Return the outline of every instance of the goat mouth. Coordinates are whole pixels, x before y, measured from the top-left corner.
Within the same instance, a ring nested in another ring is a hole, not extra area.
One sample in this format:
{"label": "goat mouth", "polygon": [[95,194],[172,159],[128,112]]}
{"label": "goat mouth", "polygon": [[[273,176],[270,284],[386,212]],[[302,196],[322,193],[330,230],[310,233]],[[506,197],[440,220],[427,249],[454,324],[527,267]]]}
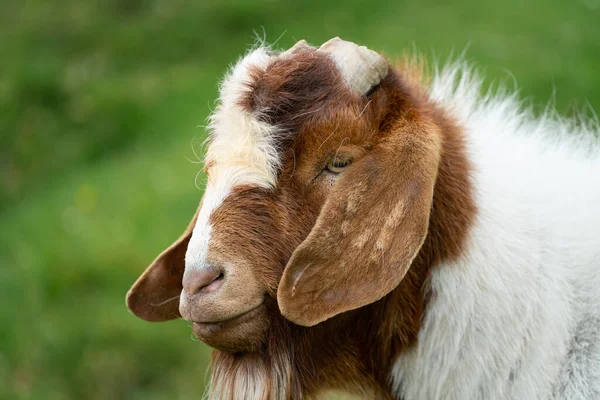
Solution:
{"label": "goat mouth", "polygon": [[235,317],[226,320],[211,322],[207,322],[193,321],[192,331],[196,337],[210,346],[228,352],[235,352],[245,350],[249,347],[254,347],[257,332],[259,326],[264,325],[263,315],[264,315],[265,307],[263,303]]}
{"label": "goat mouth", "polygon": [[260,305],[229,319],[217,321],[209,321],[205,322],[199,321],[193,321],[194,327],[199,326],[197,327],[205,328],[204,327],[212,329],[226,329],[224,328],[235,326],[246,321],[251,318],[259,312],[263,306],[262,302]]}

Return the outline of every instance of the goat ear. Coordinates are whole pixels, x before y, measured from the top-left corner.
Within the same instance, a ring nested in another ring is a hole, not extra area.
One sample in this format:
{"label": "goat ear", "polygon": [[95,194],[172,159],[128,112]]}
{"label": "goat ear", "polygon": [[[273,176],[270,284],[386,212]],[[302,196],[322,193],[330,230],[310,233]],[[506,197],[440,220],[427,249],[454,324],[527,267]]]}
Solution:
{"label": "goat ear", "polygon": [[283,316],[299,325],[312,326],[343,312],[359,308],[380,299],[397,287],[420,250],[428,231],[429,218],[440,153],[440,140],[437,132],[404,127],[381,142],[362,158],[347,168],[338,179],[323,207],[314,227],[308,236],[293,253],[286,267],[278,289],[278,303]]}
{"label": "goat ear", "polygon": [[179,308],[179,297],[182,290],[182,282],[185,266],[185,255],[202,203],[199,207],[187,228],[180,238],[158,256],[133,285],[126,296],[126,303],[129,309],[139,318],[149,321],[166,321],[180,317]]}

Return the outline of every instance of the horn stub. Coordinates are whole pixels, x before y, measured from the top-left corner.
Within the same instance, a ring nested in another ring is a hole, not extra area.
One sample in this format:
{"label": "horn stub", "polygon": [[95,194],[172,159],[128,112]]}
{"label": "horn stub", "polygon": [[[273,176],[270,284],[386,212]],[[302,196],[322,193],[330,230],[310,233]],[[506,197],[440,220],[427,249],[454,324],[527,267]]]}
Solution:
{"label": "horn stub", "polygon": [[334,61],[349,88],[360,95],[365,95],[387,75],[388,71],[388,63],[380,54],[363,46],[359,46],[353,42],[345,41],[337,37],[323,44],[318,50],[327,53]]}

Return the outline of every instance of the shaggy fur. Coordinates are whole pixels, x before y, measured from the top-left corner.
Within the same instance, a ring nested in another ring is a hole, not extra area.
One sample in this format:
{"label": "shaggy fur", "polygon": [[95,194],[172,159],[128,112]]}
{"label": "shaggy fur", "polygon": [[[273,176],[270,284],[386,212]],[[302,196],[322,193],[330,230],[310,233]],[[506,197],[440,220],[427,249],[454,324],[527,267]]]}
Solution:
{"label": "shaggy fur", "polygon": [[550,399],[600,399],[600,289],[600,210],[600,151],[592,133],[599,131],[596,124],[560,119],[548,113],[536,118],[531,111],[523,108],[515,95],[502,91],[496,95],[481,96],[481,80],[467,65],[449,65],[437,73],[430,86],[429,97],[457,118],[467,137],[467,151],[472,162],[476,204],[480,212],[470,233],[466,250],[457,262],[443,264],[432,272],[428,289],[430,299],[419,334],[418,345],[398,357],[391,375],[395,395],[413,399]]}

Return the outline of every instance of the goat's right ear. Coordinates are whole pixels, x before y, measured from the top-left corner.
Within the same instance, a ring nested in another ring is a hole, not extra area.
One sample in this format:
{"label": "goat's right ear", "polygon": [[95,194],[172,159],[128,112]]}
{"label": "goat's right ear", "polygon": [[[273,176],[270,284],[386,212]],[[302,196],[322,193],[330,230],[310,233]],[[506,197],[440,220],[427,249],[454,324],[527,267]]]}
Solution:
{"label": "goat's right ear", "polygon": [[440,155],[440,134],[432,127],[413,124],[399,127],[362,158],[348,167],[340,176],[331,191],[310,234],[294,251],[284,271],[278,290],[278,304],[283,316],[298,325],[312,326],[343,312],[359,308],[379,300],[395,288],[404,277],[421,247],[428,231],[429,218]]}
{"label": "goat's right ear", "polygon": [[129,309],[137,316],[142,319],[155,322],[171,320],[180,317],[179,308],[179,297],[182,290],[182,282],[185,266],[185,255],[202,203],[199,207],[187,228],[180,238],[158,256],[133,285],[126,296],[126,303]]}

